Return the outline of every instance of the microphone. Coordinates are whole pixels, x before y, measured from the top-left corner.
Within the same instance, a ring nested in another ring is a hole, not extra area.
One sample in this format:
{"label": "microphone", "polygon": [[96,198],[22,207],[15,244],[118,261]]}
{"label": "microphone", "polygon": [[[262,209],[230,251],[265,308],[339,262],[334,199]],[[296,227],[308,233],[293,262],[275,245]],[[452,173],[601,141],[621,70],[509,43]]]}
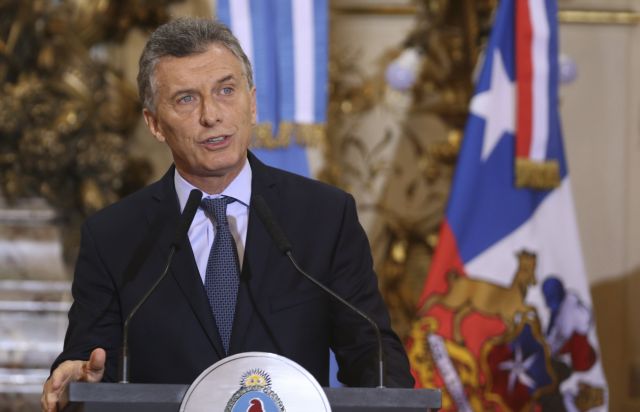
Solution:
{"label": "microphone", "polygon": [[186,236],[200,204],[203,195],[201,190],[193,189],[190,194],[177,226],[173,241],[172,241],[165,267],[161,275],[131,311],[124,323],[123,330],[122,353],[120,369],[121,373],[119,383],[129,383],[129,357],[128,340],[129,324],[133,317],[139,309],[147,300],[168,273],[174,254],[180,247],[181,242]]}
{"label": "microphone", "polygon": [[285,234],[277,223],[264,199],[259,194],[254,194],[251,205],[279,250],[288,257],[295,269],[299,273],[321,289],[326,293],[363,318],[373,327],[376,335],[378,350],[378,375],[379,383],[378,388],[384,388],[384,374],[383,355],[382,340],[380,330],[375,321],[359,309],[344,299],[335,292],[317,280],[302,269],[292,255],[292,247]]}

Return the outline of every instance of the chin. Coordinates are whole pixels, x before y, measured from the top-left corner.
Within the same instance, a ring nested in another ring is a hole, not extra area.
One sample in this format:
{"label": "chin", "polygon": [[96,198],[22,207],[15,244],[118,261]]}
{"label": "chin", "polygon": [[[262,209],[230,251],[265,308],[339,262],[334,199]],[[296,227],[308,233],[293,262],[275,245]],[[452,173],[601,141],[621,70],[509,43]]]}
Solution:
{"label": "chin", "polygon": [[234,162],[220,162],[213,164],[208,165],[205,169],[208,173],[207,174],[211,176],[222,176],[240,169],[243,165],[238,161]]}

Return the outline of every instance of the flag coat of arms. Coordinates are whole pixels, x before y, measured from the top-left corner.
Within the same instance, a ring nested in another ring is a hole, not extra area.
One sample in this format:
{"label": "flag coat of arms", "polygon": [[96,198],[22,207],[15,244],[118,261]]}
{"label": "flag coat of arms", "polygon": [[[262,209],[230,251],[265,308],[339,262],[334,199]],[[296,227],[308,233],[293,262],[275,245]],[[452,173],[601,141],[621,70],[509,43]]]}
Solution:
{"label": "flag coat of arms", "polygon": [[582,256],[561,132],[558,108],[558,73],[557,6],[555,0],[502,0],[499,4],[470,107],[470,112],[438,244],[419,303],[419,317],[412,330],[407,346],[417,386],[443,388],[443,410],[564,411],[607,410],[607,389],[600,358],[590,295]]}

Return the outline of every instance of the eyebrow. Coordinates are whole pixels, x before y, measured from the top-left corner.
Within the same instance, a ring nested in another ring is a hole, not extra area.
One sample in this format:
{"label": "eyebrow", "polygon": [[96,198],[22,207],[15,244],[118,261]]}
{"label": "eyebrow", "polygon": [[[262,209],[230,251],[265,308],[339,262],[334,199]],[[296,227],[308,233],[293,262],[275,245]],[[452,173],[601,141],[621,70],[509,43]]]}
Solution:
{"label": "eyebrow", "polygon": [[223,77],[217,80],[216,83],[221,84],[219,83],[224,83],[230,80],[234,80],[235,76],[233,74],[229,74],[229,75]]}

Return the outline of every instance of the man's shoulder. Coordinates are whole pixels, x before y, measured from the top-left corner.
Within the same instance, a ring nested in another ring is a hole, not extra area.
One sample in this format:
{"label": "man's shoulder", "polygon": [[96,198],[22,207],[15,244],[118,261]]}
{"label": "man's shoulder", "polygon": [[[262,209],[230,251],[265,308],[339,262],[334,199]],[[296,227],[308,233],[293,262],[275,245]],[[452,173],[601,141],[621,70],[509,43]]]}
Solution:
{"label": "man's shoulder", "polygon": [[350,194],[339,188],[330,184],[314,179],[293,173],[277,168],[269,166],[264,166],[268,171],[270,175],[278,187],[286,193],[296,194],[314,198],[317,196],[326,199],[336,199],[350,197]]}

